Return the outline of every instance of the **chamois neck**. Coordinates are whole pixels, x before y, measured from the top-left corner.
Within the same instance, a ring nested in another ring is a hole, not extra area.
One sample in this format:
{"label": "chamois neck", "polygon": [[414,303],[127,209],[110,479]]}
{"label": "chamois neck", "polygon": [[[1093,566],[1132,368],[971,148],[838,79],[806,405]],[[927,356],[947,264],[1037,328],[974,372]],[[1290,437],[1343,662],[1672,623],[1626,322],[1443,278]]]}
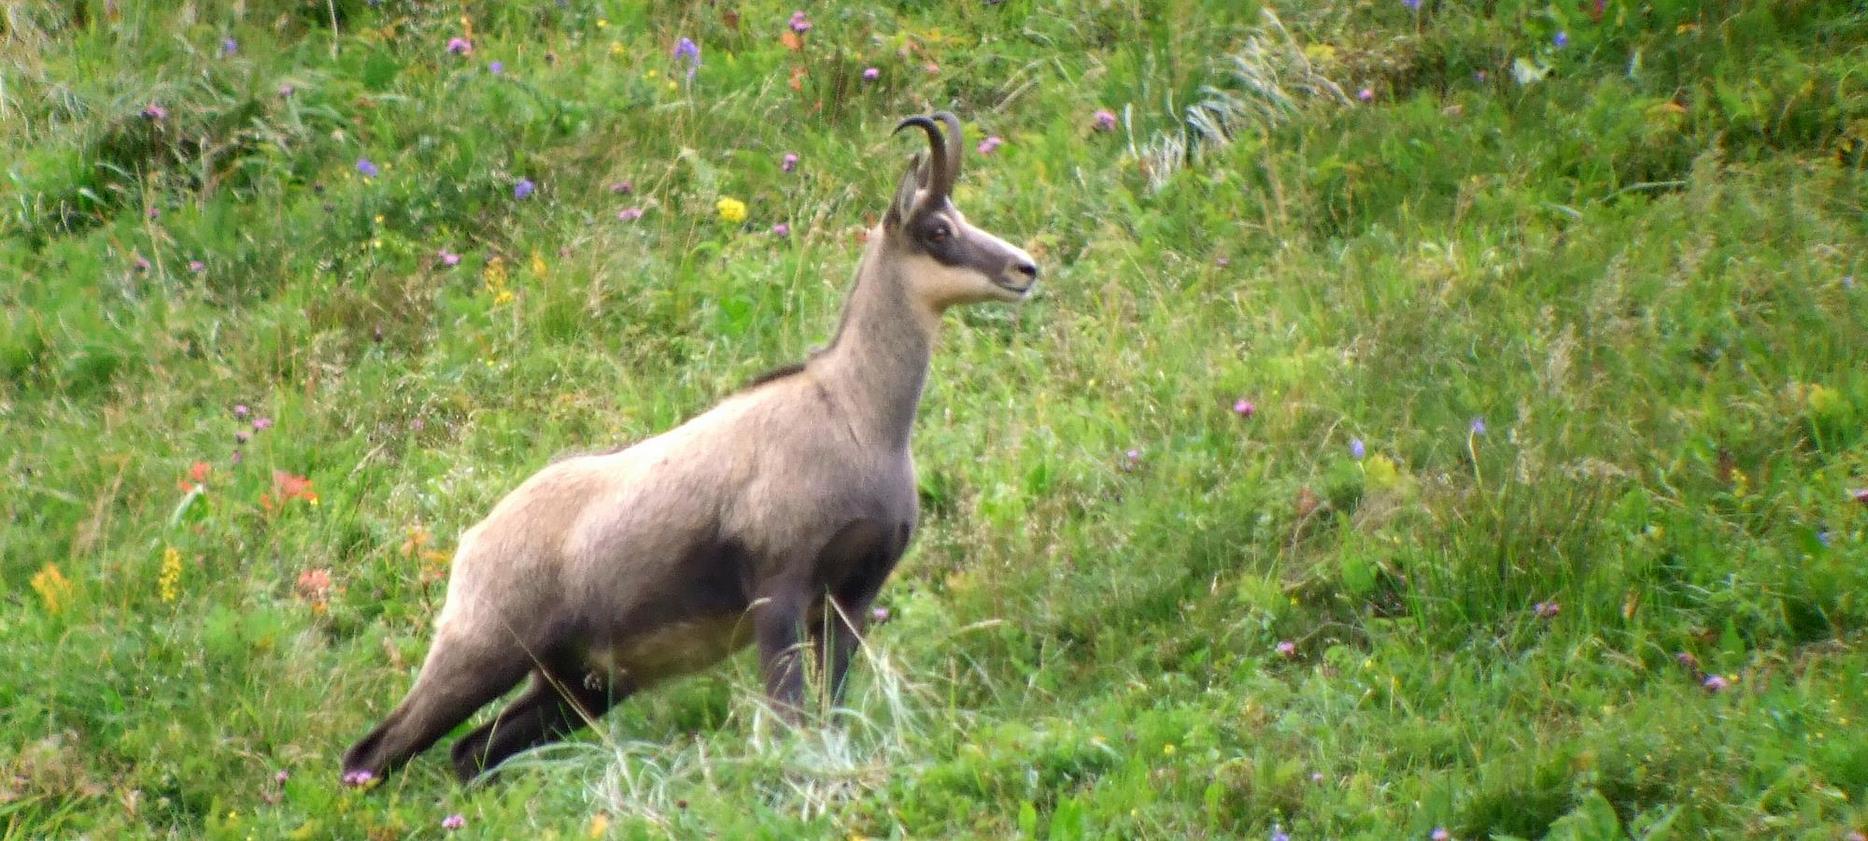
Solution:
{"label": "chamois neck", "polygon": [[913,299],[899,267],[881,257],[886,233],[878,229],[871,232],[853,287],[846,301],[839,327],[831,345],[815,357],[810,367],[827,389],[835,393],[846,410],[853,412],[852,429],[868,441],[905,449],[908,445],[917,408],[924,389],[939,319],[938,313]]}

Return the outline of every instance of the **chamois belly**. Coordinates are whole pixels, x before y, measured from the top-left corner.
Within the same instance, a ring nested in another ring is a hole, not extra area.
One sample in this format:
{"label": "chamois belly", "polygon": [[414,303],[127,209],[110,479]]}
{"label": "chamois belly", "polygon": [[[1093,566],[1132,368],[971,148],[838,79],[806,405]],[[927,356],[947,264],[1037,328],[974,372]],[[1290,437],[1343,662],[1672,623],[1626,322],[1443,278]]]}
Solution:
{"label": "chamois belly", "polygon": [[658,681],[699,671],[724,659],[751,641],[753,630],[751,616],[742,613],[681,619],[635,633],[588,651],[585,658],[589,669],[644,687]]}

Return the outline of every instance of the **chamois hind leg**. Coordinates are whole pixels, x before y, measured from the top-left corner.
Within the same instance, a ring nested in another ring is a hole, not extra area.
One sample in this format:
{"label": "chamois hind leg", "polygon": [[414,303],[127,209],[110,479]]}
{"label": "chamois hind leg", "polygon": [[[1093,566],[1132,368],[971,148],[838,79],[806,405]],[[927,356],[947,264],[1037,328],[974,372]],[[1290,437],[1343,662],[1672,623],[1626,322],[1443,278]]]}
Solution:
{"label": "chamois hind leg", "polygon": [[429,747],[480,708],[515,686],[532,665],[532,658],[509,634],[503,641],[488,634],[449,634],[445,629],[438,634],[409,694],[387,718],[347,751],[343,759],[343,777],[349,782],[360,772],[379,778]]}
{"label": "chamois hind leg", "polygon": [[514,754],[564,738],[592,722],[634,691],[628,680],[616,681],[593,677],[588,682],[576,676],[541,669],[534,671],[529,687],[496,715],[494,720],[477,728],[459,740],[452,749],[452,762],[462,782],[469,782],[485,770],[495,768]]}

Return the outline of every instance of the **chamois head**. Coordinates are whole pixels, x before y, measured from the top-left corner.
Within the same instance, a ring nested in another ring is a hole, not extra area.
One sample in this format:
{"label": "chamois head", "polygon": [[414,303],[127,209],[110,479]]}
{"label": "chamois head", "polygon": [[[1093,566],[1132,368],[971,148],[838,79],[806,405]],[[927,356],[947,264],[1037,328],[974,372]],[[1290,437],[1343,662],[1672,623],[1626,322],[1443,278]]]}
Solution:
{"label": "chamois head", "polygon": [[[953,305],[993,300],[1014,302],[1027,296],[1037,280],[1039,269],[1029,253],[990,233],[969,224],[951,200],[951,192],[960,169],[964,140],[958,118],[944,110],[932,116],[909,116],[896,126],[895,133],[913,125],[926,133],[930,148],[925,162],[918,154],[906,170],[882,225],[885,245],[902,267],[911,295],[936,312]],[[944,135],[937,120],[947,128]]]}

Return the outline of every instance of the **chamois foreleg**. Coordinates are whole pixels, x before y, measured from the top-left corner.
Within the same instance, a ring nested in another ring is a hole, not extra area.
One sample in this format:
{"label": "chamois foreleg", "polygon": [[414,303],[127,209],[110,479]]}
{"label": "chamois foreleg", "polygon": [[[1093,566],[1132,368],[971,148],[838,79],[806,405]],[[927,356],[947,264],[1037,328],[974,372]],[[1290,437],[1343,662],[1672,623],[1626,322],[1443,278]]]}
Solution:
{"label": "chamois foreleg", "polygon": [[384,721],[347,751],[342,762],[346,782],[379,778],[424,750],[479,709],[507,691],[522,678],[532,662],[511,635],[448,633],[445,629],[437,637],[408,696]]}
{"label": "chamois foreleg", "polygon": [[809,590],[792,582],[771,587],[755,603],[754,631],[766,693],[778,713],[787,720],[795,723],[801,718],[804,676],[801,632],[805,617]]}
{"label": "chamois foreleg", "polygon": [[494,719],[461,738],[454,746],[451,757],[457,774],[463,782],[468,782],[487,769],[494,768],[517,753],[564,738],[592,722],[630,694],[633,688],[627,680],[613,681],[593,675],[585,678],[559,671],[535,670],[528,688],[498,713]]}
{"label": "chamois foreleg", "polygon": [[865,597],[851,602],[837,597],[826,597],[821,621],[813,624],[811,632],[815,655],[823,674],[824,690],[829,702],[833,706],[841,702],[844,692],[847,673],[855,652],[860,644],[865,623],[864,617],[873,597]]}

